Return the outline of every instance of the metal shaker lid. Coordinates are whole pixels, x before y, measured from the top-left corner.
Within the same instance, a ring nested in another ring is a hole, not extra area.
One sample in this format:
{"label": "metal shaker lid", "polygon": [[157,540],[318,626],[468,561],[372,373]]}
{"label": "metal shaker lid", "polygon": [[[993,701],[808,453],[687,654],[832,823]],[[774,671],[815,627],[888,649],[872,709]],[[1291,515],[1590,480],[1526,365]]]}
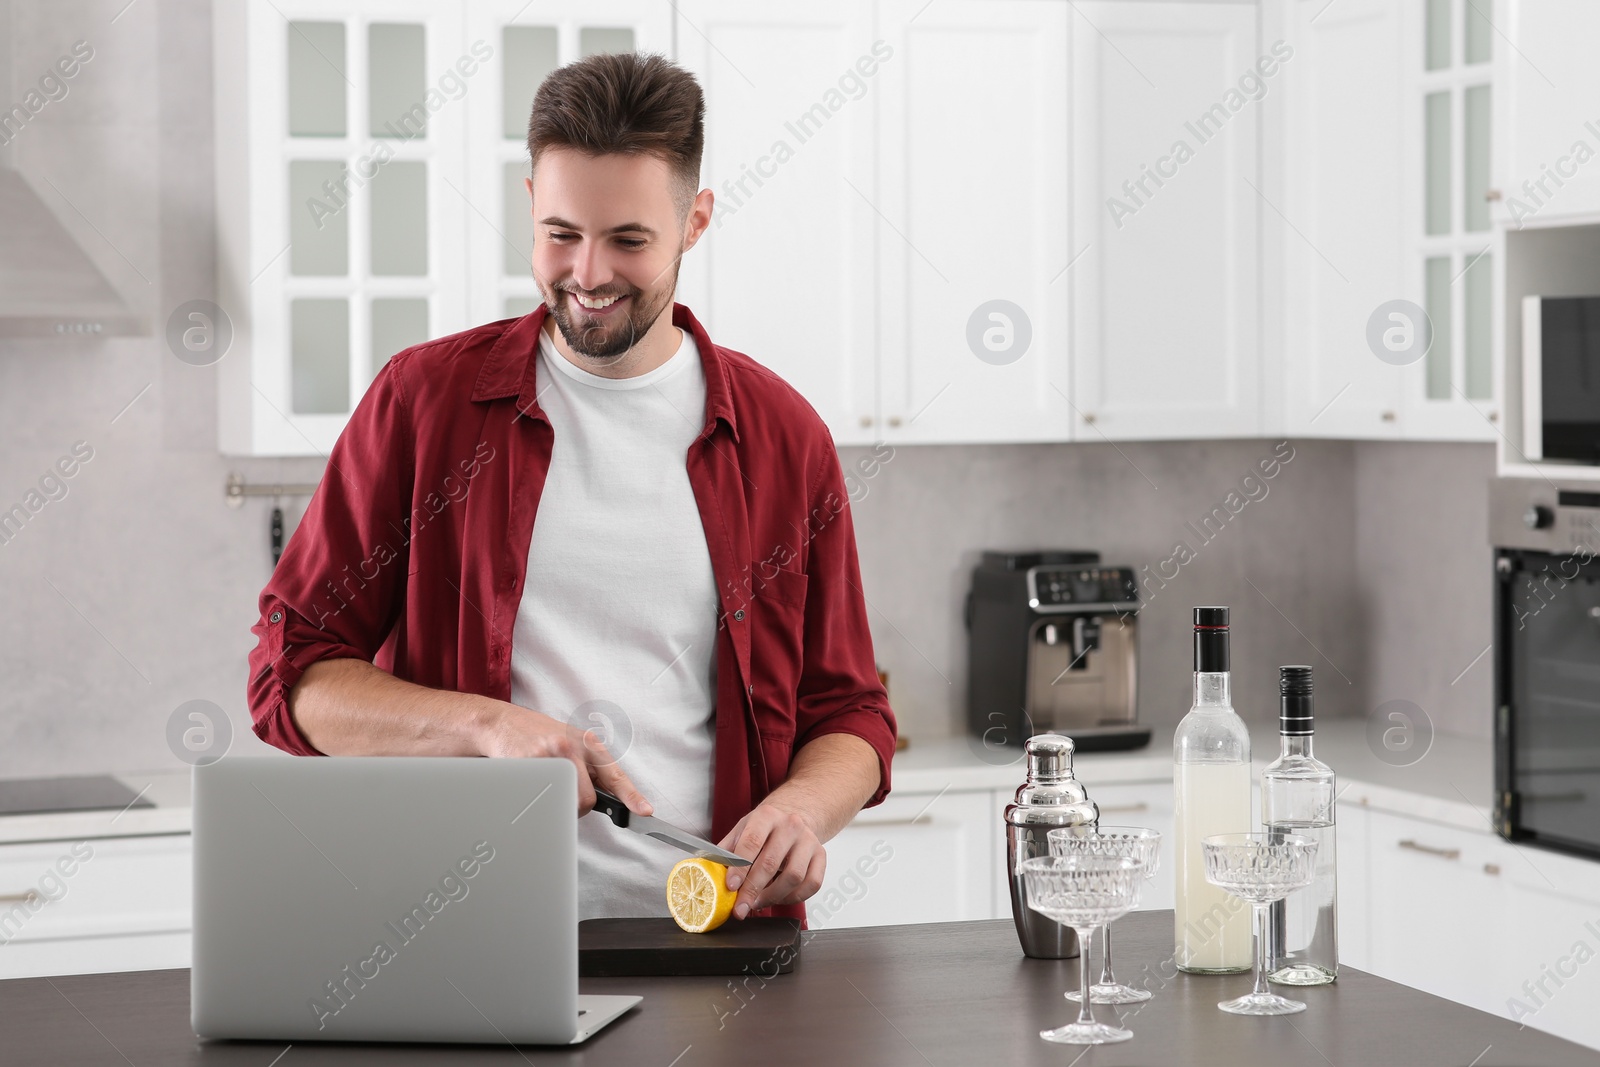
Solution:
{"label": "metal shaker lid", "polygon": [[1071,762],[1076,747],[1070,737],[1054,734],[1041,734],[1028,739],[1024,746],[1028,767],[1026,780],[1017,790],[1014,802],[1006,807],[1005,820],[1009,825],[1058,827],[1096,824],[1099,809],[1088,797],[1083,785],[1075,777]]}

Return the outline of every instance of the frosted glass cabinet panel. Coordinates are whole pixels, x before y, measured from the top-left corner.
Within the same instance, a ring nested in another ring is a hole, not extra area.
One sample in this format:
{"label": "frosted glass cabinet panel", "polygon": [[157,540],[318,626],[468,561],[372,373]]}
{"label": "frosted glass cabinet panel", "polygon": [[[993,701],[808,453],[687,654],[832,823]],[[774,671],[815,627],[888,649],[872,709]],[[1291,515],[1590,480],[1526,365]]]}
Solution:
{"label": "frosted glass cabinet panel", "polygon": [[290,162],[289,167],[290,270],[292,274],[302,276],[345,276],[348,272],[348,214],[341,209],[346,170],[343,161],[310,160]]}
{"label": "frosted glass cabinet panel", "polygon": [[615,54],[631,52],[635,50],[633,29],[629,28],[583,27],[580,31],[580,55],[584,57],[602,54]]}
{"label": "frosted glass cabinet panel", "polygon": [[370,188],[370,271],[375,276],[419,276],[428,274],[428,231],[427,164],[421,161],[397,160],[388,163],[373,176]]}
{"label": "frosted glass cabinet panel", "polygon": [[428,300],[421,298],[376,298],[371,303],[371,323],[370,378],[392,355],[406,348],[430,339]]}
{"label": "frosted glass cabinet panel", "polygon": [[501,30],[503,137],[513,140],[525,140],[533,96],[542,80],[559,65],[559,43],[557,27],[508,25]]}
{"label": "frosted glass cabinet panel", "polygon": [[368,126],[371,137],[410,137],[425,135],[427,111],[425,104],[425,30],[421,24],[372,23],[368,28]]}
{"label": "frosted glass cabinet panel", "polygon": [[345,25],[341,22],[292,21],[286,24],[287,61],[288,132],[294,136],[343,137],[346,133],[346,88]]}
{"label": "frosted glass cabinet panel", "polygon": [[348,411],[350,406],[349,359],[349,303],[343,299],[312,298],[292,300],[290,311],[292,344],[291,349],[292,405],[295,414],[332,414]]}

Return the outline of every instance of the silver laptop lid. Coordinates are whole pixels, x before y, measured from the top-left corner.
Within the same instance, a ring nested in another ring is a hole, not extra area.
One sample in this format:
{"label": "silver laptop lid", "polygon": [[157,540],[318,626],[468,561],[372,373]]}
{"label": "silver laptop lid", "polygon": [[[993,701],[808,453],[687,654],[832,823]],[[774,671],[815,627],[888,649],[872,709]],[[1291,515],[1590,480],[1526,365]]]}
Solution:
{"label": "silver laptop lid", "polygon": [[574,767],[563,759],[331,758],[228,758],[194,769],[194,912],[191,1024],[199,1036],[266,1039],[566,1043],[578,1032],[577,964],[576,784]]}

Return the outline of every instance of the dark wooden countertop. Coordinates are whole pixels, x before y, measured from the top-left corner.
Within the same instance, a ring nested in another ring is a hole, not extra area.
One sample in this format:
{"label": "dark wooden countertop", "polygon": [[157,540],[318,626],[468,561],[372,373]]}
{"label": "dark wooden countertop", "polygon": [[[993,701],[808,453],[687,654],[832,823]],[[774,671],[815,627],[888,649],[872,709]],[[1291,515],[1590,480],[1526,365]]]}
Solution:
{"label": "dark wooden countertop", "polygon": [[1070,1021],[1078,1009],[1061,994],[1076,985],[1076,961],[1035,961],[1022,957],[1010,922],[994,921],[817,932],[809,937],[796,970],[763,984],[752,977],[738,995],[727,978],[592,979],[580,983],[584,993],[641,993],[644,1004],[581,1047],[320,1045],[283,1043],[201,1042],[190,1031],[187,970],[0,981],[0,1059],[9,1064],[151,1066],[181,1064],[299,1067],[316,1064],[570,1064],[662,1067],[818,1065],[909,1065],[913,1067],[1106,1064],[1254,1065],[1328,1064],[1340,1067],[1600,1064],[1600,1053],[1348,968],[1334,985],[1297,991],[1309,1010],[1286,1018],[1241,1018],[1217,1011],[1216,1002],[1248,990],[1249,976],[1161,978],[1171,951],[1171,912],[1130,915],[1115,926],[1119,978],[1154,989],[1154,999],[1121,1017],[1135,1039],[1090,1050],[1042,1042],[1036,1031]]}

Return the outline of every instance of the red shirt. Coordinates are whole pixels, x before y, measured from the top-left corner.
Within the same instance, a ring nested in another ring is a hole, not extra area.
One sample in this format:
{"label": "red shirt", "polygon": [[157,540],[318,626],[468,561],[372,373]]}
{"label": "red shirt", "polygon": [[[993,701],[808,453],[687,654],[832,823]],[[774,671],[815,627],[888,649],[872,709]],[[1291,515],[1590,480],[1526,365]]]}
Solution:
{"label": "red shirt", "polygon": [[[510,700],[511,635],[521,599],[531,535],[552,450],[553,429],[537,402],[536,344],[546,313],[543,306],[523,318],[496,322],[402,351],[380,369],[332,451],[321,483],[260,597],[248,688],[255,733],[291,754],[318,755],[292,721],[285,698],[310,664],[326,658],[361,658],[416,684]],[[794,750],[827,733],[845,732],[865,739],[878,754],[881,780],[870,806],[887,795],[897,726],[876,671],[845,484],[831,436],[814,409],[778,376],[743,354],[715,346],[686,306],[674,305],[673,323],[692,333],[701,354],[706,384],[705,424],[686,459],[719,590],[712,837],[719,839],[786,777]],[[595,582],[605,581],[604,563],[596,561]]]}

